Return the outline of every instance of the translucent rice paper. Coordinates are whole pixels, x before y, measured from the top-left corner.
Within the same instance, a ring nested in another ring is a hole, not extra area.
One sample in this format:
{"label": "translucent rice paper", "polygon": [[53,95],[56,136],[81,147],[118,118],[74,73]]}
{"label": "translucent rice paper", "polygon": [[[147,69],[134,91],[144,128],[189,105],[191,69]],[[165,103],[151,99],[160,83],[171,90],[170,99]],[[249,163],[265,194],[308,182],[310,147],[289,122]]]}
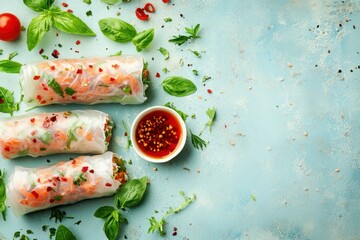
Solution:
{"label": "translucent rice paper", "polygon": [[[117,166],[113,161],[114,154],[110,152],[106,152],[105,154],[92,156],[81,156],[73,160],[66,162],[61,162],[53,166],[37,168],[27,168],[16,166],[14,172],[10,177],[7,186],[7,202],[16,216],[22,215],[27,213],[61,205],[74,203],[86,199],[95,198],[114,194],[122,183],[114,175],[114,169],[116,173]],[[124,173],[123,177],[126,178],[125,171]]]}
{"label": "translucent rice paper", "polygon": [[0,146],[3,157],[8,158],[15,158],[21,156],[29,155],[34,157],[58,153],[89,153],[100,154],[106,152],[111,136],[112,124],[108,115],[102,112],[93,110],[77,110],[69,112],[45,113],[33,113],[0,120]]}
{"label": "translucent rice paper", "polygon": [[144,65],[142,56],[117,56],[115,57],[91,58],[48,60],[37,63],[23,65],[20,72],[20,80],[24,90],[24,102],[30,106],[37,106],[53,104],[79,103],[84,104],[110,103],[133,104],[138,104],[142,103],[146,100],[145,93],[146,85],[143,84],[142,77]]}

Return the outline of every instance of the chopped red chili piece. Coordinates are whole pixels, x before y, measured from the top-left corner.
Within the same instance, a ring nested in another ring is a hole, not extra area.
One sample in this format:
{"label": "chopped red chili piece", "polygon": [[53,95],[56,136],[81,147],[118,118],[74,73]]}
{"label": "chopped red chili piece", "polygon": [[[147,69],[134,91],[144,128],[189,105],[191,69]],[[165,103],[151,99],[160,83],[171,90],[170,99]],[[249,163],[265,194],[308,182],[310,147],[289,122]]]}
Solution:
{"label": "chopped red chili piece", "polygon": [[40,178],[38,178],[37,182],[40,183]]}
{"label": "chopped red chili piece", "polygon": [[146,3],[144,7],[145,11],[149,12],[150,13],[154,13],[155,11],[155,10],[154,6],[150,3]]}
{"label": "chopped red chili piece", "polygon": [[54,199],[50,199],[50,203],[53,203],[55,200]]}
{"label": "chopped red chili piece", "polygon": [[94,172],[94,170],[92,168],[89,172],[93,174]]}
{"label": "chopped red chili piece", "polygon": [[65,2],[63,2],[62,5],[64,7],[68,7],[68,4]]}
{"label": "chopped red chili piece", "polygon": [[31,194],[36,198],[40,197],[39,196],[39,194],[35,191],[31,191]]}
{"label": "chopped red chili piece", "polygon": [[99,72],[103,72],[103,69],[101,68],[99,68]]}
{"label": "chopped red chili piece", "polygon": [[54,181],[53,186],[56,187],[56,183]]}
{"label": "chopped red chili piece", "polygon": [[110,187],[113,185],[110,183],[106,183],[105,186]]}
{"label": "chopped red chili piece", "polygon": [[78,69],[76,73],[78,74],[82,74],[82,69]]}
{"label": "chopped red chili piece", "polygon": [[56,116],[53,116],[49,119],[53,122],[55,122],[57,120],[57,116],[55,115]]}
{"label": "chopped red chili piece", "polygon": [[72,13],[73,13],[73,10],[69,9],[68,8],[67,12]]}
{"label": "chopped red chili piece", "polygon": [[211,91],[213,90],[209,89],[206,91],[210,94],[213,92]]}
{"label": "chopped red chili piece", "polygon": [[47,102],[44,100],[43,100],[39,103],[44,104]]}
{"label": "chopped red chili piece", "polygon": [[42,98],[43,97],[39,95],[38,94],[36,98],[40,101]]}
{"label": "chopped red chili piece", "polygon": [[76,100],[76,96],[72,96],[72,99],[75,100]]}
{"label": "chopped red chili piece", "polygon": [[43,127],[46,128],[48,128],[49,127],[51,123],[50,124],[50,119],[47,117],[46,117],[43,123]]}
{"label": "chopped red chili piece", "polygon": [[40,78],[40,76],[38,75],[36,75],[32,78],[35,80],[39,80]]}
{"label": "chopped red chili piece", "polygon": [[45,51],[44,50],[42,47],[39,51],[39,54],[41,54]]}
{"label": "chopped red chili piece", "polygon": [[54,180],[60,181],[60,179],[57,175],[57,177],[54,177]]}
{"label": "chopped red chili piece", "polygon": [[55,70],[55,66],[51,66],[50,68],[51,70]]}
{"label": "chopped red chili piece", "polygon": [[35,138],[31,141],[34,143],[38,142],[37,141]]}
{"label": "chopped red chili piece", "polygon": [[4,147],[5,151],[8,151],[9,153],[10,149],[9,147],[5,147],[5,149]]}
{"label": "chopped red chili piece", "polygon": [[139,19],[143,21],[147,20],[149,19],[149,15],[145,13],[144,9],[140,8],[137,8],[135,11],[135,13],[138,19]]}
{"label": "chopped red chili piece", "polygon": [[93,65],[88,65],[89,68],[93,68]]}
{"label": "chopped red chili piece", "polygon": [[35,118],[31,118],[30,121],[30,122],[34,123],[35,122]]}
{"label": "chopped red chili piece", "polygon": [[77,40],[76,43],[76,45],[79,45],[81,43],[80,40]]}
{"label": "chopped red chili piece", "polygon": [[52,55],[54,58],[58,58],[58,55],[60,55],[60,52],[58,50],[54,49],[52,53]]}
{"label": "chopped red chili piece", "polygon": [[66,182],[67,182],[67,178],[63,177],[62,176],[61,181]]}
{"label": "chopped red chili piece", "polygon": [[160,78],[160,73],[157,72],[155,76],[155,77]]}
{"label": "chopped red chili piece", "polygon": [[162,0],[164,4],[165,3],[170,3],[170,0]]}
{"label": "chopped red chili piece", "polygon": [[115,64],[111,66],[115,69],[118,69],[119,67],[119,65],[117,64]]}
{"label": "chopped red chili piece", "polygon": [[111,77],[110,80],[112,82],[116,81],[115,80],[115,78]]}
{"label": "chopped red chili piece", "polygon": [[51,187],[47,187],[46,191],[49,192],[53,190]]}
{"label": "chopped red chili piece", "polygon": [[74,160],[73,159],[72,164],[76,164],[76,160]]}
{"label": "chopped red chili piece", "polygon": [[84,166],[84,168],[83,166],[81,171],[83,172],[87,172],[88,168],[88,166]]}

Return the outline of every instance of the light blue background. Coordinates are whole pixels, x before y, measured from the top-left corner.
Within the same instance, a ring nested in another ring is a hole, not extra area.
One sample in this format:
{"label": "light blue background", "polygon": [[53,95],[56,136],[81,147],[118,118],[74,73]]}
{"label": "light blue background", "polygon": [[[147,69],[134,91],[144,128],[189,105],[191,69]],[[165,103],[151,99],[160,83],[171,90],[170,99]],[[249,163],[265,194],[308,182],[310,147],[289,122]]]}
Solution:
{"label": "light blue background", "polygon": [[[360,239],[360,172],[359,120],[360,114],[360,0],[335,1],[295,0],[291,1],[187,0],[172,0],[172,4],[164,5],[161,0],[152,0],[157,12],[146,22],[137,21],[134,12],[136,7],[142,6],[148,1],[134,0],[130,3],[120,3],[109,7],[97,0],[88,5],[80,1],[66,1],[76,15],[81,17],[97,34],[95,38],[69,35],[52,29],[32,52],[27,51],[25,31],[17,42],[0,42],[0,49],[4,50],[1,60],[11,52],[18,51],[19,55],[13,59],[23,63],[43,60],[38,52],[41,47],[50,58],[53,49],[59,49],[61,58],[100,56],[107,56],[121,50],[126,54],[138,54],[132,44],[115,43],[103,36],[97,25],[98,20],[107,17],[118,17],[134,25],[139,31],[155,27],[155,39],[149,49],[141,53],[147,59],[153,82],[148,91],[148,100],[142,105],[124,106],[113,104],[90,106],[76,105],[43,107],[31,111],[56,111],[76,109],[98,109],[110,114],[117,125],[110,148],[133,162],[129,169],[129,175],[134,178],[147,175],[151,182],[145,198],[140,206],[123,212],[130,222],[121,228],[120,239],[159,239],[157,234],[148,234],[148,218],[154,215],[158,220],[169,206],[176,207],[182,200],[178,192],[182,189],[187,195],[195,193],[198,199],[182,212],[168,218],[166,239],[295,239],[299,240],[320,239],[339,240]],[[124,131],[120,121],[124,120],[129,128],[137,113],[149,106],[161,105],[171,101],[180,109],[190,115],[195,114],[197,119],[188,118],[187,125],[194,133],[200,133],[208,119],[205,112],[208,107],[217,107],[217,117],[212,132],[204,130],[202,137],[210,142],[204,151],[193,149],[189,138],[183,152],[169,164],[150,164],[137,157],[132,149],[126,151]],[[103,221],[91,216],[98,207],[112,204],[112,197],[86,201],[59,208],[75,218],[63,221],[79,239],[105,239],[102,229]],[[9,209],[7,222],[0,221],[0,238],[11,239],[15,231],[30,229],[34,231],[33,238],[48,239],[48,233],[42,232],[41,225],[58,226],[53,221],[49,222],[50,209],[16,218]],[[178,75],[192,79],[198,87],[196,94],[183,98],[172,97],[164,92],[160,84],[165,76]],[[47,166],[46,159],[51,159],[51,164],[74,155],[53,156],[10,160],[0,159],[0,166],[9,176],[15,165],[30,166]],[[14,12],[26,27],[37,14],[18,1],[0,1],[0,12]],[[172,36],[184,33],[184,27],[194,26],[201,23],[200,38],[178,47],[168,41]],[[18,75],[0,73],[0,85],[15,91],[15,96],[19,99]],[[166,62],[158,50],[161,46],[170,51],[170,59]],[[200,51],[203,57],[197,59],[188,49]],[[204,75],[211,76],[211,80],[201,83]],[[166,24],[163,19],[170,17],[174,20]],[[26,110],[26,106],[22,105],[17,115]],[[174,226],[178,229],[176,237],[172,236]],[[87,10],[92,10],[93,16],[86,17]],[[198,70],[199,76],[193,76],[192,69]],[[170,72],[166,74],[161,71],[165,66]],[[179,64],[180,58],[184,60],[184,67]],[[56,0],[55,4],[61,7],[61,1]],[[161,74],[160,78],[154,77],[157,72]],[[79,38],[81,45],[74,44]]]}

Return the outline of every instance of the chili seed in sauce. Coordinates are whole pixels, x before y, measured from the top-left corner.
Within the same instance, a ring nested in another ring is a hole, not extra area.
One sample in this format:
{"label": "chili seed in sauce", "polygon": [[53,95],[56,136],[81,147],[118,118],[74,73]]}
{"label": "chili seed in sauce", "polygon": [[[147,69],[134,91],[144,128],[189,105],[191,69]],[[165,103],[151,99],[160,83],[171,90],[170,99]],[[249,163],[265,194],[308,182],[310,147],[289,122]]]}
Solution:
{"label": "chili seed in sauce", "polygon": [[138,125],[136,129],[136,144],[138,145],[142,152],[151,157],[160,158],[167,156],[175,150],[182,135],[181,130],[180,124],[176,118],[168,112],[160,110],[157,110],[146,115],[140,120]]}

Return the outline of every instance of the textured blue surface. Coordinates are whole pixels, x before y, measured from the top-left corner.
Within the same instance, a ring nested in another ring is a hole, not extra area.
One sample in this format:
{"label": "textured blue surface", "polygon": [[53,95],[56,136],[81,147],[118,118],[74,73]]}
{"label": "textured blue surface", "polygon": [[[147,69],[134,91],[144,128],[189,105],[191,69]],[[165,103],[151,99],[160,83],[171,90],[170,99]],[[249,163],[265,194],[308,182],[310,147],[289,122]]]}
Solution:
{"label": "textured blue surface", "polygon": [[[295,239],[299,240],[318,239],[360,239],[360,172],[359,118],[360,114],[360,2],[355,0],[335,1],[296,1],[178,0],[171,0],[175,4],[165,5],[159,0],[153,1],[157,11],[147,23],[136,20],[134,9],[148,2],[135,0],[128,4],[122,3],[107,8],[105,4],[94,0],[90,6],[80,1],[68,1],[69,7],[97,33],[95,39],[70,35],[51,30],[37,48],[30,52],[26,48],[26,33],[14,43],[0,42],[4,59],[10,52],[19,51],[15,60],[23,63],[42,60],[37,51],[42,47],[50,57],[53,49],[59,49],[62,58],[110,55],[120,50],[127,54],[137,54],[133,45],[112,42],[103,36],[97,26],[97,20],[120,13],[120,18],[133,24],[140,30],[155,27],[155,39],[150,48],[142,53],[148,61],[153,83],[148,92],[148,102],[137,106],[123,106],[112,104],[91,106],[75,105],[38,108],[31,111],[46,111],[90,108],[102,110],[110,114],[118,125],[110,149],[133,161],[128,171],[131,177],[148,176],[151,183],[143,203],[138,207],[124,212],[130,223],[121,229],[120,239],[159,239],[158,235],[147,234],[148,218],[153,215],[158,218],[171,206],[177,206],[182,200],[178,194],[179,190],[196,194],[197,200],[181,213],[168,218],[166,239]],[[137,113],[149,106],[162,105],[170,101],[189,115],[196,114],[196,119],[187,119],[187,126],[198,134],[207,122],[206,108],[217,107],[217,117],[212,132],[204,130],[202,137],[210,142],[204,151],[193,149],[189,138],[183,152],[171,163],[158,165],[149,163],[138,158],[132,149],[124,150],[125,139],[121,119],[129,126]],[[102,229],[103,222],[91,216],[99,206],[112,204],[112,197],[86,201],[59,208],[76,218],[63,221],[80,239],[105,239]],[[47,239],[49,234],[41,231],[43,224],[59,225],[49,221],[50,210],[15,218],[8,210],[8,220],[0,223],[0,238],[11,239],[15,231],[32,229],[38,239]],[[193,79],[199,90],[190,97],[178,98],[167,95],[160,86],[161,80],[170,75],[178,75]],[[59,155],[34,159],[26,158],[11,161],[0,159],[0,166],[10,174],[15,165],[32,166],[48,165],[45,159],[51,159],[52,163],[71,156]],[[25,27],[36,14],[18,1],[0,1],[1,12],[9,11],[19,16]],[[179,47],[167,41],[171,36],[183,33],[183,27],[194,26],[201,23],[201,38]],[[19,98],[18,75],[0,73],[1,85],[14,90]],[[166,62],[158,50],[160,46],[170,51],[170,59]],[[204,51],[201,58],[196,58],[188,49]],[[201,83],[204,75],[211,76],[211,80]],[[167,16],[174,20],[169,23],[163,22]],[[177,227],[177,236],[172,236],[173,227]],[[92,10],[93,16],[86,17],[87,10]],[[193,76],[192,69],[198,70],[199,76]],[[165,74],[161,71],[165,66],[170,72]],[[82,41],[80,45],[74,44],[78,38]],[[161,78],[154,77],[157,71],[161,74]],[[54,1],[59,7],[62,1]],[[182,58],[185,65],[178,64]],[[22,104],[21,112],[27,108]]]}

